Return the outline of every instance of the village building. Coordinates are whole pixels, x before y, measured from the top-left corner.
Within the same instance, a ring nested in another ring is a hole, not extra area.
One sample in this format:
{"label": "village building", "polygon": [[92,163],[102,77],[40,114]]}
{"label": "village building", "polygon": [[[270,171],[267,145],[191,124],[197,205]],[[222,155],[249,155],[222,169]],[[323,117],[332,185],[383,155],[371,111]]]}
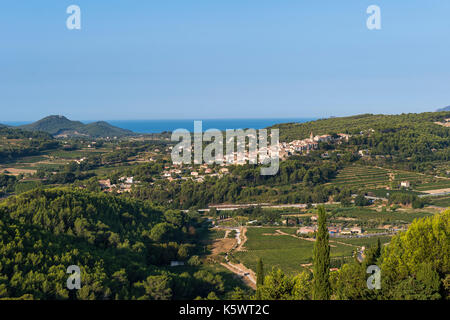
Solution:
{"label": "village building", "polygon": [[401,181],[400,186],[401,187],[406,188],[410,188],[411,186],[410,182],[408,181]]}

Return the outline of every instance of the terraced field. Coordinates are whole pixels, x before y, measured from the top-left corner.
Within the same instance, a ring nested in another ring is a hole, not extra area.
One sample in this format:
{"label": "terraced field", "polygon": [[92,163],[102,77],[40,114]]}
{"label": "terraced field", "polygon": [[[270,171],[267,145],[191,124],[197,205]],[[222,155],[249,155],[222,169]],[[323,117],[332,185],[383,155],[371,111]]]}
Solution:
{"label": "terraced field", "polygon": [[345,168],[339,172],[336,178],[331,181],[331,184],[343,187],[344,186],[354,188],[364,187],[364,189],[371,189],[384,188],[388,186],[393,182],[400,184],[401,181],[409,181],[413,189],[419,191],[437,189],[450,188],[450,179],[438,178],[428,175],[421,174],[413,172],[386,169],[382,168],[365,166],[352,166]]}
{"label": "terraced field", "polygon": [[385,169],[373,167],[359,166],[354,166],[350,167],[347,167],[340,171],[335,179],[333,179],[331,183],[338,186],[355,187],[363,187],[373,188],[384,187],[389,184],[389,171]]}
{"label": "terraced field", "polygon": [[445,189],[450,188],[450,179],[440,179],[438,180],[433,182],[427,183],[422,184],[414,188],[417,190],[422,191],[430,190]]}
{"label": "terraced field", "polygon": [[448,196],[436,197],[432,197],[431,200],[432,205],[434,205],[442,207],[450,207],[450,195],[446,195]]}

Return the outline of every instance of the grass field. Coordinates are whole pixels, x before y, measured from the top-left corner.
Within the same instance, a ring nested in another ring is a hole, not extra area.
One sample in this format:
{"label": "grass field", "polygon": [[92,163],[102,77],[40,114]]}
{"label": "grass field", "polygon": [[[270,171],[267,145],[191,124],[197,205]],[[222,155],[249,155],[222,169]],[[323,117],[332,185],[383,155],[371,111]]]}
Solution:
{"label": "grass field", "polygon": [[396,190],[378,189],[368,189],[367,192],[371,192],[372,193],[377,197],[388,198],[388,194],[391,195],[398,193],[406,194],[419,195],[424,194],[424,193],[416,191],[408,190]]}
{"label": "grass field", "polygon": [[[295,274],[303,270],[302,264],[307,264],[312,262],[314,242],[297,238],[287,235],[274,235],[278,229],[284,232],[289,228],[264,227],[262,228],[253,227],[248,229],[246,235],[248,239],[244,246],[247,251],[241,251],[234,254],[234,257],[252,270],[256,270],[257,261],[260,257],[263,260],[266,270],[271,270],[273,266],[279,268],[289,274]],[[334,258],[347,256],[351,256],[356,247],[332,243],[331,252],[331,257]]]}
{"label": "grass field", "polygon": [[381,236],[379,237],[359,238],[343,238],[335,239],[331,238],[331,240],[335,240],[346,243],[361,247],[363,246],[367,247],[376,245],[379,238],[382,244],[389,243],[393,237],[389,236]]}
{"label": "grass field", "polygon": [[377,221],[381,223],[391,223],[395,222],[406,223],[411,223],[415,219],[433,215],[433,213],[425,209],[420,210],[406,209],[401,211],[399,210],[394,212],[390,211],[382,212],[378,212],[374,209],[368,208],[348,207],[350,208],[341,208],[333,210],[330,220],[331,221],[337,218],[353,218],[359,221]]}

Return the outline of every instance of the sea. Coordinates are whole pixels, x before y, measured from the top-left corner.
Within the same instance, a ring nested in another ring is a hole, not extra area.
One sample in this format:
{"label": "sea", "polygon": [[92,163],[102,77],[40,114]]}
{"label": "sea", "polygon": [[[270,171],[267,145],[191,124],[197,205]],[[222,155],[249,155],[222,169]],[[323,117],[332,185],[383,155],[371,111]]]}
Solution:
{"label": "sea", "polygon": [[[254,129],[260,129],[281,123],[302,123],[310,121],[317,120],[317,118],[273,118],[271,119],[266,118],[262,119],[181,119],[141,120],[103,120],[114,126],[121,128],[130,130],[136,133],[159,133],[169,131],[173,131],[177,129],[184,129],[194,132],[194,121],[202,120],[202,130],[204,131],[210,129],[226,130],[227,129],[245,129],[249,128]],[[17,126],[32,123],[32,121],[27,122],[21,121],[10,121],[1,123],[13,126]],[[87,124],[98,120],[86,120],[81,122]]]}

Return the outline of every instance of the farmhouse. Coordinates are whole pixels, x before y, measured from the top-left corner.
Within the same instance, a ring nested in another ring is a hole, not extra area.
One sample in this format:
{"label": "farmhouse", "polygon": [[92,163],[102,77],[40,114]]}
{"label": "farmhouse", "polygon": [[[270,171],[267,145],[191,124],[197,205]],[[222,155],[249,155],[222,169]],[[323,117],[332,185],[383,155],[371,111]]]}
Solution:
{"label": "farmhouse", "polygon": [[297,230],[297,234],[305,234],[314,233],[317,229],[317,227],[313,227],[308,226],[304,227],[301,227],[301,228]]}
{"label": "farmhouse", "polygon": [[400,184],[400,186],[406,188],[410,188],[411,185],[409,181],[402,181]]}

